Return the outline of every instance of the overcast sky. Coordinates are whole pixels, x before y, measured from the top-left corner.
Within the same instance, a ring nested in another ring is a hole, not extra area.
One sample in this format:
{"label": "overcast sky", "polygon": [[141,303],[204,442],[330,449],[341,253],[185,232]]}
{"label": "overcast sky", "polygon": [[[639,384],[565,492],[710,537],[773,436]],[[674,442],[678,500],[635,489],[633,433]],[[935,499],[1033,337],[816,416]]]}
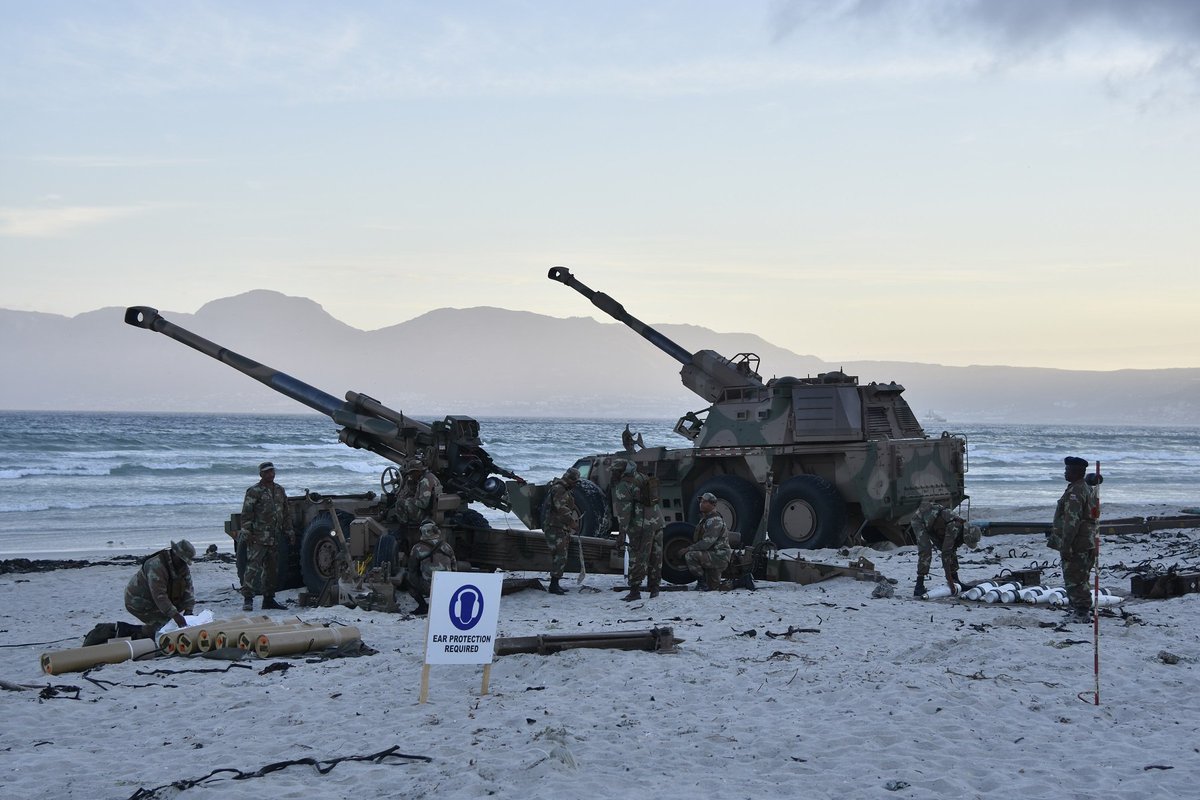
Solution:
{"label": "overcast sky", "polygon": [[565,317],[592,313],[584,298],[544,278],[548,267],[562,264],[648,322],[693,322],[720,330],[754,332],[781,346],[832,361],[871,359],[1092,369],[1200,366],[1200,4],[1191,0],[1069,0],[745,2],[52,2],[0,1],[0,308],[69,314],[137,303],[188,313],[211,300],[263,287],[312,298],[341,320],[367,330],[395,324],[437,307],[491,305]]}

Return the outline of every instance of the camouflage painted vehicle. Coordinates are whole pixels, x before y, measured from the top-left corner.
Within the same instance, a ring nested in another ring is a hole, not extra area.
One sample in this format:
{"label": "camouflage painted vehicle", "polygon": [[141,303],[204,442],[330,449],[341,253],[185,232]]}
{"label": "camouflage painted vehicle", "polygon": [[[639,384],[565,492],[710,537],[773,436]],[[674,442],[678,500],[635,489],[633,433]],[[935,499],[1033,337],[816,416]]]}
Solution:
{"label": "camouflage painted vehicle", "polygon": [[[400,466],[417,457],[441,480],[443,490],[434,519],[448,533],[462,568],[549,571],[550,556],[541,532],[492,530],[481,513],[469,507],[470,502],[505,511],[513,510],[509,497],[518,497],[518,516],[531,530],[540,527],[539,505],[546,487],[532,485],[495,463],[481,445],[478,421],[466,416],[449,416],[431,423],[416,421],[364,394],[348,391],[343,401],[293,377],[235,353],[164,319],[154,308],[132,306],[125,311],[125,323],[160,333],[211,357],[326,416],[340,426],[339,440],[351,448],[366,449]],[[380,477],[380,492],[326,495],[308,491],[288,498],[296,544],[278,548],[280,589],[305,587],[317,597],[336,581],[347,559],[359,575],[386,563],[388,575],[374,577],[397,586],[403,581],[405,557],[419,537],[419,526],[396,522],[392,514],[403,477],[397,467],[388,466]],[[603,490],[586,479],[578,484],[573,494],[583,514],[579,545],[570,548],[567,570],[579,571],[581,554],[588,573],[621,573],[622,562],[614,553],[609,508]],[[242,523],[237,512],[225,524],[225,531],[234,538]],[[239,552],[239,577],[245,556]]]}
{"label": "camouflage painted vehicle", "polygon": [[553,267],[547,277],[577,290],[605,313],[622,322],[683,365],[680,373],[683,384],[712,405],[680,417],[673,431],[694,444],[687,449],[643,448],[626,438],[626,451],[585,457],[575,463],[581,474],[608,490],[610,465],[615,458],[632,458],[643,473],[656,480],[666,523],[664,551],[675,575],[698,513],[698,495],[711,491],[721,499],[717,506],[729,526],[748,543],[772,542],[777,548],[828,548],[855,542],[887,539],[900,544],[909,543],[906,523],[924,498],[955,508],[965,497],[966,439],[957,435],[927,436],[902,395],[904,387],[895,383],[859,385],[857,377],[837,371],[804,378],[784,377],[762,380],[758,355],[742,352],[729,359],[707,349],[692,353],[629,314],[619,302],[582,284],[565,267]]}

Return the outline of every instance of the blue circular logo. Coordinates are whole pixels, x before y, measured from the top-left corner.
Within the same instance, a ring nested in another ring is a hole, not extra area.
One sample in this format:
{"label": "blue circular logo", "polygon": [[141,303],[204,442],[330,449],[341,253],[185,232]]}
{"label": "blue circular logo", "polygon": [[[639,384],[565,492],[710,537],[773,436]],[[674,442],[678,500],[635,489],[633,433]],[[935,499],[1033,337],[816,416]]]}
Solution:
{"label": "blue circular logo", "polygon": [[464,631],[472,629],[481,619],[484,608],[484,600],[482,592],[474,585],[467,584],[460,587],[452,596],[449,603],[449,619],[457,629]]}

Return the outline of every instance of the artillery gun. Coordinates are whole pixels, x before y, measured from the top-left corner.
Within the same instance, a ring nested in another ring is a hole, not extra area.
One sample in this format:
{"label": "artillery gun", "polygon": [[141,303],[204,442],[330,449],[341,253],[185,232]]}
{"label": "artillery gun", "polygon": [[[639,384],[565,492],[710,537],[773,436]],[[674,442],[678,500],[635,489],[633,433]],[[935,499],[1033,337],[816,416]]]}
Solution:
{"label": "artillery gun", "polygon": [[[546,487],[530,484],[495,462],[481,444],[479,422],[468,416],[449,416],[431,423],[417,421],[360,392],[347,391],[344,401],[291,376],[221,346],[164,319],[154,307],[127,307],[124,320],[129,325],[157,332],[201,352],[324,415],[341,427],[338,440],[349,447],[367,450],[401,466],[418,457],[440,480],[444,489],[433,519],[447,532],[460,562],[471,568],[546,571],[550,565],[549,551],[540,532],[492,530],[483,515],[467,506],[475,502],[500,511],[513,510],[510,498],[519,497],[517,515],[530,530],[540,528],[540,505]],[[307,491],[288,500],[296,546],[283,541],[277,554],[279,589],[306,587],[313,596],[323,596],[349,560],[360,574],[387,564],[387,574],[375,576],[383,589],[400,585],[404,558],[419,535],[418,525],[399,523],[391,512],[404,479],[399,469],[389,465],[380,477],[380,492],[324,495]],[[579,547],[571,547],[568,568],[600,573],[621,572],[622,562],[614,553],[608,504],[600,487],[582,479],[573,492],[582,514]],[[224,526],[235,540],[241,525],[240,514],[233,514]],[[245,558],[239,547],[239,578]]]}
{"label": "artillery gun", "polygon": [[887,539],[899,544],[908,543],[907,522],[924,498],[954,508],[965,498],[966,437],[944,433],[935,439],[926,435],[902,395],[904,387],[894,382],[860,385],[857,378],[838,370],[807,378],[781,377],[764,380],[759,373],[759,356],[747,352],[728,358],[708,349],[692,353],[627,312],[618,301],[579,282],[566,267],[551,267],[547,277],[574,289],[615,320],[623,323],[681,364],[681,382],[711,405],[683,415],[673,431],[694,444],[688,449],[643,448],[626,441],[626,452],[592,455],[575,462],[582,475],[607,489],[611,483],[610,464],[617,458],[633,459],[640,471],[657,480],[664,516],[664,576],[685,581],[691,579],[681,561],[698,517],[698,496],[710,491],[720,498],[717,507],[731,531],[739,531],[746,542],[771,542],[778,548],[827,548],[857,541]]}

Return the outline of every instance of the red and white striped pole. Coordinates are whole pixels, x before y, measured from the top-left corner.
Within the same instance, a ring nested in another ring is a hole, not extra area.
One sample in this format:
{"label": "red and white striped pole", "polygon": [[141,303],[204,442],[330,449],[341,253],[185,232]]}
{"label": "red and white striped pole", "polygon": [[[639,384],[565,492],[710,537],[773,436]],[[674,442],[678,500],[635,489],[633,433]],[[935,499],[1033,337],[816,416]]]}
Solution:
{"label": "red and white striped pole", "polygon": [[1092,608],[1093,616],[1094,642],[1094,672],[1095,676],[1094,703],[1097,707],[1100,703],[1100,685],[1099,681],[1100,663],[1099,640],[1099,597],[1100,593],[1099,574],[1100,537],[1099,532],[1100,502],[1099,488],[1100,482],[1100,462],[1096,461],[1096,485],[1094,489],[1095,496],[1091,511],[1094,527],[1094,587]]}

